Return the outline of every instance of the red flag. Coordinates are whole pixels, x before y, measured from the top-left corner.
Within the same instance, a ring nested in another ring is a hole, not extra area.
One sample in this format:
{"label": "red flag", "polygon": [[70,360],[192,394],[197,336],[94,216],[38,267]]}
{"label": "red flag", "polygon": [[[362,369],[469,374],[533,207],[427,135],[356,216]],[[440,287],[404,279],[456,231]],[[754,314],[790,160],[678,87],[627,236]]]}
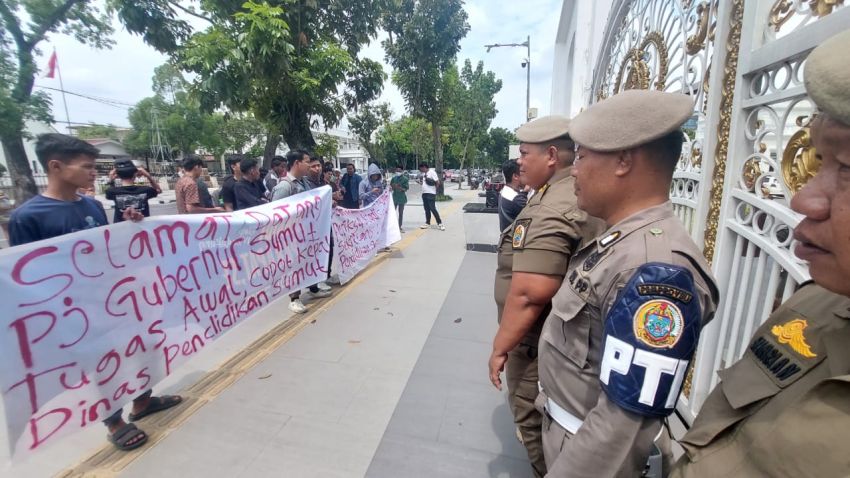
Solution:
{"label": "red flag", "polygon": [[58,61],[56,52],[54,50],[49,60],[48,67],[48,71],[45,77],[48,78],[54,78],[56,69],[58,65],[57,61]]}

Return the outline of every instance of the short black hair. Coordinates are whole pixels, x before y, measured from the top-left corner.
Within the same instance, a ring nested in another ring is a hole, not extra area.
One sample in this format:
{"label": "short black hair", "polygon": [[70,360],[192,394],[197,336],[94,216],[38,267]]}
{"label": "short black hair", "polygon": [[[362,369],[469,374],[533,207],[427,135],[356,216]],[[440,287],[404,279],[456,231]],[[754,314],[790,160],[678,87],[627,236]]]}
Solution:
{"label": "short black hair", "polygon": [[282,165],[286,167],[286,160],[284,157],[280,156],[274,156],[271,161],[271,167],[274,168]]}
{"label": "short black hair", "polygon": [[66,163],[77,157],[82,155],[96,158],[100,154],[100,150],[87,142],[72,136],[56,133],[46,133],[38,136],[35,149],[38,160],[46,170],[47,164],[52,158]]}
{"label": "short black hair", "polygon": [[511,182],[514,175],[519,173],[519,169],[517,161],[512,159],[509,159],[503,163],[502,167],[502,171],[506,182]]}
{"label": "short black hair", "polygon": [[657,158],[661,166],[672,175],[674,173],[681,156],[684,139],[684,133],[680,128],[673,131],[643,146],[651,151],[654,158]]}
{"label": "short black hair", "polygon": [[350,166],[351,166],[351,167],[356,169],[356,167],[354,163],[348,163],[344,165],[346,168]]}
{"label": "short black hair", "polygon": [[132,161],[127,159],[121,159],[115,161],[115,168],[116,174],[119,178],[124,179],[133,179],[137,173],[138,169]]}
{"label": "short black hair", "polygon": [[292,150],[287,153],[286,157],[287,169],[291,169],[296,162],[303,160],[305,155],[309,156],[308,152],[301,150]]}
{"label": "short black hair", "polygon": [[233,165],[240,163],[246,157],[241,154],[231,154],[226,157],[225,161],[225,165],[227,170],[230,174],[233,174]]}
{"label": "short black hair", "polygon": [[333,164],[329,162],[327,162],[323,164],[323,172],[332,172],[334,169]]}
{"label": "short black hair", "polygon": [[190,171],[199,166],[203,168],[204,162],[199,156],[193,154],[189,154],[183,161],[182,166],[185,171]]}
{"label": "short black hair", "polygon": [[245,158],[240,161],[240,171],[244,174],[253,169],[257,167],[258,163],[257,159],[249,158]]}
{"label": "short black hair", "polygon": [[427,163],[423,162],[418,165],[419,169],[424,168],[429,168],[429,165]]}

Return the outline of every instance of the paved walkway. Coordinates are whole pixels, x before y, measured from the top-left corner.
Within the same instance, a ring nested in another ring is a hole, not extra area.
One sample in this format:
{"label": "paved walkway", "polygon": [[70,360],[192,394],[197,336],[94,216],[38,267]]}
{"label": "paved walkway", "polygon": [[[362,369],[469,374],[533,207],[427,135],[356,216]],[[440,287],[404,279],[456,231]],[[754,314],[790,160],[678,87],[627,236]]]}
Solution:
{"label": "paved walkway", "polygon": [[448,231],[416,229],[424,220],[421,206],[405,210],[405,227],[408,231],[397,249],[384,257],[329,299],[313,302],[311,315],[291,317],[283,300],[273,304],[224,337],[156,388],[159,393],[183,393],[187,403],[140,423],[152,436],[149,444],[136,452],[119,453],[104,445],[104,430],[95,427],[12,469],[0,470],[0,475],[28,477],[61,476],[193,477],[226,476],[360,477],[365,476],[530,476],[530,470],[514,434],[504,396],[488,384],[485,365],[495,324],[491,291],[495,254],[465,252],[461,205],[478,199],[474,192],[450,189],[454,202],[439,204]]}

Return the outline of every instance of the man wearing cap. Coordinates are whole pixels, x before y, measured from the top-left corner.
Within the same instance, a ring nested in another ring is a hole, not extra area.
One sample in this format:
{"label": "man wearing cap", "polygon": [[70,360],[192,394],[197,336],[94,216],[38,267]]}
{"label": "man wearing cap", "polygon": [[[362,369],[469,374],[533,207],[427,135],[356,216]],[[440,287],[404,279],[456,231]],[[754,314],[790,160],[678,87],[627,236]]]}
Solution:
{"label": "man wearing cap", "polygon": [[673,412],[701,328],[714,316],[718,293],[706,261],[673,211],[668,194],[684,140],[680,127],[693,113],[693,101],[686,95],[653,91],[627,90],[593,105],[573,119],[569,133],[578,146],[573,171],[578,206],[589,214],[604,219],[608,230],[573,253],[565,280],[552,301],[552,309],[543,327],[539,344],[540,393],[535,404],[543,416],[543,445],[549,477],[634,477],[642,475],[663,418]]}
{"label": "man wearing cap", "polygon": [[546,474],[541,437],[542,418],[533,405],[538,392],[537,344],[542,324],[550,308],[550,302],[564,278],[570,256],[583,238],[592,239],[602,230],[602,222],[577,209],[574,191],[574,181],[570,174],[574,158],[574,144],[568,135],[569,119],[561,116],[548,116],[526,124],[516,131],[520,143],[519,171],[524,183],[537,190],[511,226],[507,227],[501,234],[495,285],[495,298],[498,306],[500,326],[495,338],[489,364],[490,380],[497,388],[501,389],[500,371],[505,367],[509,401],[512,413],[536,476],[542,476]]}
{"label": "man wearing cap", "polygon": [[791,208],[804,217],[793,233],[797,242],[795,254],[809,263],[813,283],[805,284],[759,328],[741,360],[719,373],[721,380],[704,404],[692,427],[681,442],[686,452],[670,475],[676,477],[800,476],[823,477],[849,476],[850,468],[850,306],[850,98],[850,32],[844,32],[826,41],[810,54],[805,64],[805,84],[810,97],[821,111],[811,123],[811,138],[821,163],[818,173],[792,198]]}

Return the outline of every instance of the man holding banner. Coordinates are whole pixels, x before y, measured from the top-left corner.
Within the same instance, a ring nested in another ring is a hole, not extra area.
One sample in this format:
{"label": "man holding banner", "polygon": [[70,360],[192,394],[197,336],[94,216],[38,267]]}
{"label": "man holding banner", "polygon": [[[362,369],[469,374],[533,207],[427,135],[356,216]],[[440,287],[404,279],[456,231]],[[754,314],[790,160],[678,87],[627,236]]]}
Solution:
{"label": "man holding banner", "polygon": [[[96,200],[77,193],[78,188],[87,188],[92,186],[96,177],[95,160],[99,153],[98,149],[75,137],[59,134],[45,134],[38,137],[36,145],[36,154],[48,176],[48,185],[46,191],[26,202],[12,214],[10,225],[10,244],[14,246],[47,239],[82,230],[109,225],[103,206]],[[109,439],[118,449],[126,451],[141,447],[149,437],[134,425],[124,422],[122,414],[123,410],[119,408],[103,422],[109,429]],[[150,389],[134,399],[130,420],[135,421],[148,415],[173,407],[183,400],[178,396],[153,397]],[[145,216],[130,206],[123,213],[123,220],[140,221]]]}
{"label": "man holding banner", "polygon": [[[272,202],[298,194],[305,191],[304,183],[304,179],[310,171],[310,166],[311,156],[305,151],[301,150],[289,151],[286,156],[287,166],[289,172],[286,177],[282,178],[273,191],[272,198]],[[290,311],[300,314],[306,313],[308,309],[303,303],[301,299],[301,291],[299,290],[290,294],[290,302],[289,307]],[[318,298],[324,298],[331,295],[330,291],[326,290],[321,290],[318,285],[313,285],[309,289],[313,297]]]}

